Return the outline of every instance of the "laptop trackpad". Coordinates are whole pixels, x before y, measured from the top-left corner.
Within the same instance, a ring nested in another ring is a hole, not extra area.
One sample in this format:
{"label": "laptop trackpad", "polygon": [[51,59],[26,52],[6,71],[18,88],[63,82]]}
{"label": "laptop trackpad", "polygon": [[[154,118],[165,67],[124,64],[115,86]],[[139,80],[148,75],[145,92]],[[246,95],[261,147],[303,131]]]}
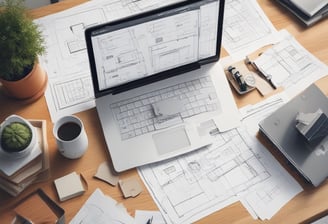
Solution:
{"label": "laptop trackpad", "polygon": [[172,129],[158,133],[157,133],[152,136],[156,147],[160,155],[174,151],[191,145],[185,129],[184,127],[179,127],[177,128]]}

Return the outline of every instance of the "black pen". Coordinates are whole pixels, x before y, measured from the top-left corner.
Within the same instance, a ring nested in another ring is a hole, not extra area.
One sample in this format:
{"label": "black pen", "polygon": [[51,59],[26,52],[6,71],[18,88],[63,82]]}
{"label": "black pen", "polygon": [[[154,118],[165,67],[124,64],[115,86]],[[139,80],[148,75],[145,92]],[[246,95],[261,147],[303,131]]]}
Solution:
{"label": "black pen", "polygon": [[247,65],[251,65],[266,81],[270,84],[273,89],[276,89],[276,87],[272,81],[271,76],[265,75],[261,72],[254,62],[250,61],[250,60],[247,55],[245,59],[245,64]]}
{"label": "black pen", "polygon": [[146,224],[152,224],[153,216],[150,218],[149,218]]}
{"label": "black pen", "polygon": [[246,83],[245,82],[245,81],[242,76],[236,68],[232,66],[230,66],[229,65],[228,70],[232,75],[233,77],[236,81],[240,89],[240,91],[246,91],[247,87]]}

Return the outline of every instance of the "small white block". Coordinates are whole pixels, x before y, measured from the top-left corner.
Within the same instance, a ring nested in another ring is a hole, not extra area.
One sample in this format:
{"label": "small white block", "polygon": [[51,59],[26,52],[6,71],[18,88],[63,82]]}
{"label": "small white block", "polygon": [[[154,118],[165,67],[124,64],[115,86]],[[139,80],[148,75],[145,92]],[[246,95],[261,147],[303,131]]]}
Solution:
{"label": "small white block", "polygon": [[85,190],[82,183],[81,178],[76,172],[73,172],[69,174],[57,179],[54,181],[60,201],[64,201],[82,194],[86,191]]}

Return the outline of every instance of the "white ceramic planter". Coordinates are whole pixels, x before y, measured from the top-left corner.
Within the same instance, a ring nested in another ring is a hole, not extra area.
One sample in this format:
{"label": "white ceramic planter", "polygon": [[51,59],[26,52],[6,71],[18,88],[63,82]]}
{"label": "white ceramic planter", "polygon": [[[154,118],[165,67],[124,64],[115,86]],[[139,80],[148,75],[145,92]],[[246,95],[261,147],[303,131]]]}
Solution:
{"label": "white ceramic planter", "polygon": [[24,149],[18,152],[8,152],[4,150],[0,144],[0,156],[5,156],[13,159],[17,158],[21,158],[27,156],[37,144],[37,137],[35,127],[32,126],[30,122],[23,118],[17,115],[12,115],[8,117],[1,123],[0,128],[0,141],[1,143],[1,138],[3,129],[9,124],[13,122],[20,122],[24,123],[31,129],[32,133],[32,138],[30,144]]}

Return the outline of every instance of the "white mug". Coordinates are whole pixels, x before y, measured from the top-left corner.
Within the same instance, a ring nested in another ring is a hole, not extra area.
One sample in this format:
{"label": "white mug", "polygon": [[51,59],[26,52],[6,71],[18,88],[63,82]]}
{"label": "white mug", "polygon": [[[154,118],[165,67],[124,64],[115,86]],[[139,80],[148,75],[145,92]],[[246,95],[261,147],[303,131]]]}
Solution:
{"label": "white mug", "polygon": [[57,146],[60,153],[65,157],[71,159],[75,159],[79,158],[84,154],[88,147],[88,139],[82,121],[76,116],[71,115],[69,116],[65,116],[61,118],[54,124],[53,133],[56,139]]}

